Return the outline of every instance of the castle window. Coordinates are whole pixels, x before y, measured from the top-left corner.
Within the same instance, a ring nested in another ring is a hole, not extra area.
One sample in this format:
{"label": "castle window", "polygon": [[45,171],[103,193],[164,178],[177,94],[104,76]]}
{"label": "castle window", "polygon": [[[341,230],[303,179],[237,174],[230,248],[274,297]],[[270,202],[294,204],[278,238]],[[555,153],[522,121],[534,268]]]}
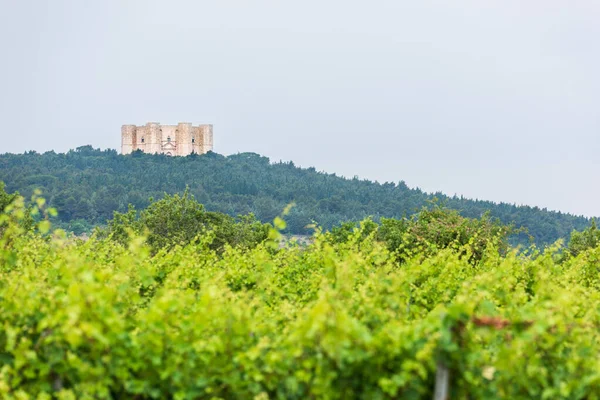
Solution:
{"label": "castle window", "polygon": [[167,142],[171,142],[171,138],[169,135],[167,138]]}
{"label": "castle window", "polygon": [[145,140],[143,136],[141,139],[141,143],[144,143]]}
{"label": "castle window", "polygon": [[192,139],[192,143],[195,143],[195,139],[194,136]]}

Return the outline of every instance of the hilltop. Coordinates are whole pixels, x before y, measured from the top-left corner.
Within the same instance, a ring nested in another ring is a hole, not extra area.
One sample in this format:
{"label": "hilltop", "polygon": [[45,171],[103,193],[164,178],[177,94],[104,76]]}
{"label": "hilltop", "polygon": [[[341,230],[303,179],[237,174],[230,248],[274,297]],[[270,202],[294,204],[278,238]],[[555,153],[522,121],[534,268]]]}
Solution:
{"label": "hilltop", "polygon": [[[526,228],[537,244],[548,244],[560,238],[567,238],[573,229],[582,230],[590,224],[589,218],[534,207],[469,199],[437,193],[426,193],[417,188],[409,188],[403,181],[380,183],[356,178],[350,179],[308,168],[299,168],[292,162],[272,162],[266,157],[253,153],[244,153],[227,156],[211,153],[181,157],[135,153],[125,156],[120,155],[114,150],[99,150],[86,145],[65,153],[50,152],[0,155],[0,181],[4,181],[8,191],[18,191],[27,198],[37,189],[41,189],[48,202],[59,210],[60,224],[76,231],[104,223],[112,217],[114,211],[125,212],[129,203],[140,209],[147,207],[151,198],[160,199],[166,194],[181,193],[188,187],[191,194],[209,210],[235,215],[253,213],[262,221],[267,222],[278,216],[286,205],[293,202],[295,206],[286,218],[290,234],[308,234],[306,226],[314,222],[326,229],[346,221],[366,218],[399,217],[411,215],[435,199],[448,208],[458,210],[463,216],[478,218],[487,211],[503,223]],[[522,243],[527,243],[527,235],[521,234],[516,240]]]}

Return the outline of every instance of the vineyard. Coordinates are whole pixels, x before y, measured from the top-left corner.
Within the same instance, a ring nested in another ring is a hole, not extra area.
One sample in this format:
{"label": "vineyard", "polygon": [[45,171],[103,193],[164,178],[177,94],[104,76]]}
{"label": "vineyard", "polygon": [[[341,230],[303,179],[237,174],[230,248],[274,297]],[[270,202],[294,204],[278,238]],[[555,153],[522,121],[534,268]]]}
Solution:
{"label": "vineyard", "polygon": [[600,397],[600,249],[597,245],[567,256],[558,245],[539,252],[536,248],[515,250],[492,238],[499,233],[490,228],[484,247],[479,243],[482,225],[460,224],[469,239],[462,242],[453,235],[445,246],[433,243],[442,228],[428,241],[422,227],[435,225],[440,218],[406,228],[401,235],[393,236],[392,221],[377,228],[372,221],[326,233],[317,231],[310,245],[287,244],[281,248],[279,234],[286,224],[278,217],[262,239],[250,246],[227,240],[215,247],[218,235],[210,231],[172,246],[151,247],[147,239],[151,233],[126,227],[118,232],[128,240],[114,240],[115,231],[95,234],[88,240],[80,240],[53,229],[47,219],[54,213],[41,199],[33,199],[36,207],[27,209],[19,198],[0,216],[0,399],[353,399],[433,399],[435,388],[445,384],[451,399],[596,399]]}

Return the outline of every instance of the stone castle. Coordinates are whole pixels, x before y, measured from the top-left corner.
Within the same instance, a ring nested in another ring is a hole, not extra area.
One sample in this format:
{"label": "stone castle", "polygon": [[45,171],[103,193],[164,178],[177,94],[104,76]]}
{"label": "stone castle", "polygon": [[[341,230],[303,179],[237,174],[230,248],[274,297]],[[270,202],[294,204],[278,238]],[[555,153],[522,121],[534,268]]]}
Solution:
{"label": "stone castle", "polygon": [[180,123],[177,125],[160,125],[159,123],[151,122],[143,126],[127,125],[123,125],[121,129],[122,142],[121,149],[121,154],[128,154],[138,150],[152,154],[165,154],[169,156],[185,156],[192,153],[203,154],[213,149],[213,129],[212,125],[204,125],[194,126],[190,123]]}

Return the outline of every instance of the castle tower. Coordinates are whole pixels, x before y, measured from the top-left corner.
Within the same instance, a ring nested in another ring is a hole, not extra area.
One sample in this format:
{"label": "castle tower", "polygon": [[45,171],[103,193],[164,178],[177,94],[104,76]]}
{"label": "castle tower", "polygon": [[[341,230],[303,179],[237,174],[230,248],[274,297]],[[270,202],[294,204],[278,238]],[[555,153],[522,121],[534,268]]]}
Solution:
{"label": "castle tower", "polygon": [[177,126],[176,136],[177,148],[177,155],[184,156],[192,153],[193,149],[193,129],[191,123],[179,123]]}
{"label": "castle tower", "polygon": [[159,123],[155,122],[150,122],[146,124],[146,134],[147,136],[145,140],[146,144],[146,153],[153,154],[157,154],[162,153],[162,134],[161,129]]}
{"label": "castle tower", "polygon": [[213,125],[209,124],[204,125],[199,125],[198,130],[198,138],[196,138],[195,143],[197,142],[197,147],[194,147],[194,151],[199,154],[204,154],[208,152],[213,150]]}
{"label": "castle tower", "polygon": [[136,134],[136,125],[123,125],[121,129],[122,140],[121,143],[121,154],[129,154],[136,150],[136,145],[137,141]]}

